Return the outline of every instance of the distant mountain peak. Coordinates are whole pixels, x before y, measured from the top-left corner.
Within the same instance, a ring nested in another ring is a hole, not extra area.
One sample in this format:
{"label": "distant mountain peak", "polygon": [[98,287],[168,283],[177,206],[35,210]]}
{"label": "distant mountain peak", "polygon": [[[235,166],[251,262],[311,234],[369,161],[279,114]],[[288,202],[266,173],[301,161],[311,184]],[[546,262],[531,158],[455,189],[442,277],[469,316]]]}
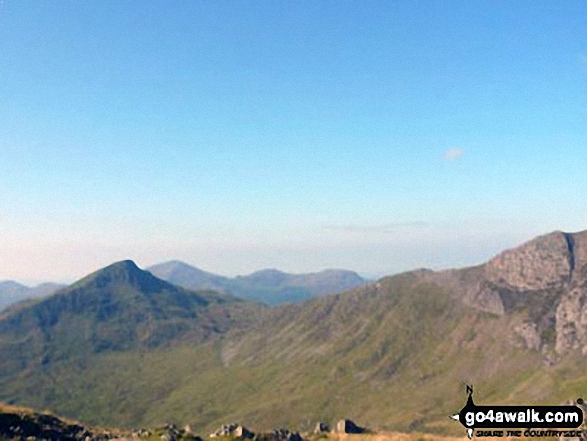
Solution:
{"label": "distant mountain peak", "polygon": [[198,268],[179,260],[172,260],[151,266],[147,270],[158,276],[161,274],[170,274],[176,272],[188,272],[192,274],[204,275],[216,277],[223,277],[203,270]]}
{"label": "distant mountain peak", "polygon": [[65,286],[53,283],[43,283],[33,287],[29,287],[14,281],[8,280],[6,281],[0,281],[0,311],[9,306],[19,302],[35,298],[43,297],[52,294]]}
{"label": "distant mountain peak", "polygon": [[163,262],[155,266],[158,266],[172,268],[183,268],[198,269],[182,261],[178,260],[172,260],[164,262]]}
{"label": "distant mountain peak", "polygon": [[135,262],[129,259],[125,260],[124,260],[113,263],[103,268],[102,271],[115,270],[122,269],[130,271],[135,271],[139,270],[140,272],[140,269],[136,264]]}
{"label": "distant mountain peak", "polygon": [[249,276],[254,275],[260,275],[265,274],[263,275],[283,274],[287,274],[283,271],[279,270],[275,268],[265,268],[267,269],[262,269],[249,274]]}
{"label": "distant mountain peak", "polygon": [[81,281],[94,278],[101,276],[102,277],[106,276],[121,277],[126,276],[124,275],[138,274],[143,271],[138,267],[134,261],[130,260],[123,260],[111,264],[96,271],[92,273],[80,280]]}
{"label": "distant mountain peak", "polygon": [[22,284],[12,280],[2,280],[1,282],[0,280],[0,285],[2,285],[14,287],[24,287],[26,286]]}
{"label": "distant mountain peak", "polygon": [[354,272],[340,269],[327,269],[312,273],[291,274],[275,268],[262,269],[247,275],[240,275],[233,278],[226,277],[203,271],[180,261],[174,260],[149,267],[148,271],[158,277],[176,285],[192,289],[211,289],[231,293],[241,298],[258,301],[268,304],[274,304],[298,302],[323,294],[340,292],[363,284],[367,281]]}
{"label": "distant mountain peak", "polygon": [[0,287],[5,290],[24,292],[28,289],[28,287],[24,285],[14,281],[10,280],[6,280],[4,281],[0,281]]}

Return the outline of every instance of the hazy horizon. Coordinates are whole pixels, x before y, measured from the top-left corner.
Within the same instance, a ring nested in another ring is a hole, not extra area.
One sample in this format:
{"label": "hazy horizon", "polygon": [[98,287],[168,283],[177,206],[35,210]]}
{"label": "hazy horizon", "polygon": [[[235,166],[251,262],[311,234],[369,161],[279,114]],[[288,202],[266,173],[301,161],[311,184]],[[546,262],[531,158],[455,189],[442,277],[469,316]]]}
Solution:
{"label": "hazy horizon", "polygon": [[420,267],[445,268],[479,264],[500,251],[552,230],[577,231],[587,229],[587,209],[580,203],[587,188],[587,45],[587,2],[484,1],[410,2],[301,1],[297,2],[157,1],[45,2],[3,0],[0,9],[0,280],[69,282],[118,260],[134,259],[142,268],[174,258],[214,273],[232,276],[270,267],[296,273],[339,267],[375,277]]}
{"label": "hazy horizon", "polygon": [[[140,268],[145,269],[154,265],[174,261],[180,261],[204,271],[227,277],[231,277],[247,275],[257,271],[268,269],[276,269],[288,273],[313,273],[328,269],[335,269],[355,271],[362,277],[366,279],[375,279],[416,269],[425,268],[435,270],[439,270],[472,266],[483,263],[506,249],[520,245],[524,242],[533,238],[538,235],[547,234],[551,231],[538,234],[510,244],[506,244],[487,255],[477,255],[474,250],[463,247],[459,243],[454,250],[445,249],[440,258],[446,262],[446,253],[453,258],[452,264],[442,264],[431,258],[425,262],[416,258],[406,258],[406,253],[414,252],[414,250],[404,249],[402,254],[398,252],[398,256],[406,266],[401,266],[377,272],[369,272],[361,271],[351,267],[335,266],[325,266],[313,268],[307,265],[304,270],[293,270],[269,264],[262,267],[251,267],[247,271],[233,272],[224,272],[221,264],[218,270],[204,267],[196,262],[171,257],[163,260],[150,261],[146,264],[131,257],[121,257],[114,260],[101,263],[96,267],[78,271],[69,275],[51,279],[20,278],[0,277],[0,282],[11,280],[29,286],[33,286],[43,283],[49,282],[65,284],[69,284],[89,274],[113,263],[124,260],[133,260]],[[456,255],[448,253],[448,251],[456,251]],[[416,250],[415,255],[422,251]],[[464,253],[464,258],[458,253]],[[421,246],[428,246],[425,242]],[[483,249],[492,247],[488,246]]]}

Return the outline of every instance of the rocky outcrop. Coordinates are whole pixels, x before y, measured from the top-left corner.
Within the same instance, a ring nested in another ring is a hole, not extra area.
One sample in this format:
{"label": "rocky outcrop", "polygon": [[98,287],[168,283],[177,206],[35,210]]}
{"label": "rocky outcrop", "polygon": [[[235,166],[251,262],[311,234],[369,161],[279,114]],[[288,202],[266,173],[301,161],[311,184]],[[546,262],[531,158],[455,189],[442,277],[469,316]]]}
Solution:
{"label": "rocky outcrop", "polygon": [[529,322],[525,322],[515,327],[514,331],[517,337],[521,339],[523,343],[523,347],[530,349],[537,350],[541,349],[541,338],[538,332],[538,327],[535,323]]}
{"label": "rocky outcrop", "polygon": [[512,343],[532,350],[553,351],[559,355],[569,351],[578,351],[587,357],[587,231],[576,233],[554,232],[534,239],[518,247],[504,251],[483,265],[461,269],[440,271],[420,270],[412,274],[421,281],[441,286],[465,304],[480,310],[499,315],[518,313],[525,318],[522,324],[518,321],[512,327]]}
{"label": "rocky outcrop", "polygon": [[572,350],[579,350],[585,355],[587,355],[587,288],[585,284],[574,286],[561,299],[556,311],[556,338],[555,351],[560,354]]}
{"label": "rocky outcrop", "polygon": [[575,242],[571,235],[560,232],[556,232],[551,234],[539,237],[511,250],[504,251],[488,262],[485,266],[485,279],[496,286],[509,288],[518,291],[531,291],[559,287],[569,282],[575,265],[574,247],[569,244]]}

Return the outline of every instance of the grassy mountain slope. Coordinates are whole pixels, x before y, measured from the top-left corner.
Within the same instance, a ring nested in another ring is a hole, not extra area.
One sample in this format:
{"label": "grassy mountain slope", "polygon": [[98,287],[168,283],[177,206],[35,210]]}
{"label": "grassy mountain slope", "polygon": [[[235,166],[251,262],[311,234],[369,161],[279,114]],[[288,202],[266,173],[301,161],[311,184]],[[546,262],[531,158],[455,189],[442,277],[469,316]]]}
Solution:
{"label": "grassy mountain slope", "polygon": [[188,422],[200,428],[210,429],[226,421],[237,420],[259,428],[269,428],[283,425],[303,428],[319,419],[332,420],[347,416],[374,427],[413,430],[459,431],[445,416],[463,405],[463,383],[475,383],[479,401],[505,403],[528,402],[557,402],[574,397],[587,383],[582,360],[565,361],[553,367],[545,367],[541,352],[515,347],[510,330],[523,316],[499,316],[464,306],[443,289],[424,283],[409,275],[390,278],[345,294],[324,297],[299,305],[278,307],[262,317],[245,332],[229,331],[199,342],[184,340],[174,345],[94,352],[76,363],[66,360],[55,360],[38,369],[27,369],[0,382],[1,398],[55,411],[96,424],[133,425],[152,425],[167,421]]}
{"label": "grassy mountain slope", "polygon": [[[50,297],[4,315],[0,320],[0,389],[6,398],[30,403],[37,407],[51,406],[55,402],[72,404],[72,409],[77,409],[76,392],[80,401],[92,387],[82,378],[110,354],[140,353],[158,347],[178,345],[184,342],[196,344],[211,340],[228,329],[246,327],[247,323],[264,310],[258,305],[252,305],[230,296],[213,292],[194,292],[176,287],[141,270],[131,260],[114,264],[87,277]],[[123,367],[119,366],[101,379],[104,384],[117,375]],[[81,379],[78,391],[74,387],[77,379]],[[143,379],[150,385],[153,379]]]}

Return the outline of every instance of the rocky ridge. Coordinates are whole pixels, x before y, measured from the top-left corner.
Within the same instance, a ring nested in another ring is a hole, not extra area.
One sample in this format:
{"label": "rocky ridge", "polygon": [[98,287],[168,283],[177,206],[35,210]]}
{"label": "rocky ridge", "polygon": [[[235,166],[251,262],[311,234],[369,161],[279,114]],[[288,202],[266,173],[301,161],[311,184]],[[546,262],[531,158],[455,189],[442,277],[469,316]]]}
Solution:
{"label": "rocky ridge", "polygon": [[559,355],[575,349],[587,355],[587,231],[576,233],[568,233],[557,231],[534,239],[518,247],[502,252],[485,264],[474,267],[441,271],[419,270],[414,273],[422,280],[442,286],[465,303],[478,309],[501,316],[513,312],[524,312],[527,318],[515,327],[514,331],[527,348],[536,350],[549,348]]}

